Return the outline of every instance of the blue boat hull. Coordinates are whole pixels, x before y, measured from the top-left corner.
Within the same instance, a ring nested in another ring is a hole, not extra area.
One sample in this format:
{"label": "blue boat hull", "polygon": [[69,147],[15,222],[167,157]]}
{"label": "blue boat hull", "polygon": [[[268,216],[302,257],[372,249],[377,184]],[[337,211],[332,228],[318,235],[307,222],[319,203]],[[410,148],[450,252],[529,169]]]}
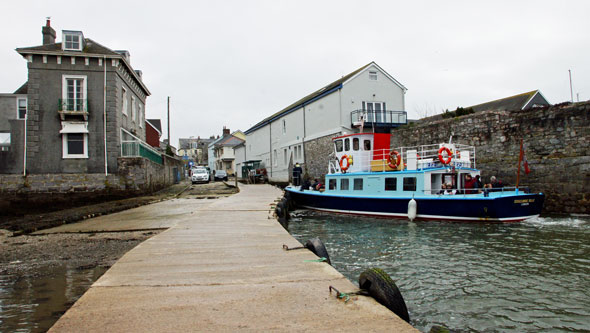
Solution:
{"label": "blue boat hull", "polygon": [[[544,194],[529,194],[499,195],[487,197],[480,195],[438,196],[413,198],[417,201],[417,214],[416,219],[421,220],[485,221],[506,222],[515,222],[538,216],[541,212],[544,200]],[[329,194],[313,191],[300,191],[288,187],[286,191],[287,195],[297,206],[311,209],[338,213],[401,218],[408,218],[408,203],[412,197],[405,198],[348,196]]]}

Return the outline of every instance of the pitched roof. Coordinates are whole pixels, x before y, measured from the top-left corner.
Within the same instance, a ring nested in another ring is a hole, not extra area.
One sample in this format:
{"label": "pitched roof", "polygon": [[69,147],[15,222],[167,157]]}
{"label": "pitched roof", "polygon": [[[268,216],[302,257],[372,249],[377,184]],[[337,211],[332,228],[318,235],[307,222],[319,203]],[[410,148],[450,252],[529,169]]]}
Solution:
{"label": "pitched roof", "polygon": [[245,141],[241,139],[232,135],[228,135],[223,138],[224,139],[220,141],[215,144],[217,146],[225,146],[232,147],[240,144],[244,142]]}
{"label": "pitched roof", "polygon": [[15,94],[27,94],[28,92],[28,81],[26,82],[13,93]]}
{"label": "pitched roof", "polygon": [[159,119],[146,119],[149,123],[161,133],[162,133],[161,122],[161,120]]}
{"label": "pitched roof", "polygon": [[208,138],[196,138],[192,137],[194,138],[179,138],[179,149],[190,149],[191,147],[191,143],[195,143],[200,144],[205,147],[207,147],[210,143],[214,141],[216,139]]}
{"label": "pitched roof", "polygon": [[17,48],[16,51],[23,56],[27,54],[52,54],[59,53],[68,56],[104,56],[104,57],[120,59],[126,66],[130,73],[136,80],[148,96],[152,94],[150,92],[144,84],[142,80],[123,55],[112,50],[88,38],[84,38],[85,43],[84,48],[81,52],[77,51],[66,51],[62,50],[62,43],[56,43],[30,47]]}
{"label": "pitched roof", "polygon": [[[84,40],[85,41],[84,48],[81,52],[87,54],[105,55],[116,56],[121,56],[120,54],[86,37]],[[62,52],[62,43],[52,43],[54,44],[49,44],[31,47],[17,48],[16,51],[20,53],[37,52]],[[72,53],[78,53],[80,52],[72,51]]]}
{"label": "pitched roof", "polygon": [[491,110],[495,111],[514,110],[519,110],[523,109],[530,100],[538,93],[540,93],[539,90],[535,90],[528,92],[504,98],[480,104],[469,107],[476,111],[486,111]]}
{"label": "pitched roof", "polygon": [[371,62],[341,78],[304,97],[272,115],[264,119],[256,124],[243,133],[248,134],[252,132],[252,131],[265,125],[277,118],[285,114],[290,112],[331,93],[341,88],[343,83],[350,79],[374,63],[375,62]]}

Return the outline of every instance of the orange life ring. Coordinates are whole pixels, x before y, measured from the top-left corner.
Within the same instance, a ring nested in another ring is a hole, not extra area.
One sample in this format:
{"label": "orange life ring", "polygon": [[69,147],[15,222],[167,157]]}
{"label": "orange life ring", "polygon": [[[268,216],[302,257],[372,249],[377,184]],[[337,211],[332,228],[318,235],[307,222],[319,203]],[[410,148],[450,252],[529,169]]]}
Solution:
{"label": "orange life ring", "polygon": [[[438,151],[438,156],[439,160],[442,164],[446,165],[450,163],[452,159],[452,153],[450,149],[446,147],[442,146]],[[447,158],[445,159],[442,154],[444,152],[448,153],[447,154]]]}
{"label": "orange life ring", "polygon": [[388,166],[393,169],[395,169],[400,165],[401,161],[401,153],[400,155],[397,151],[393,151],[389,154],[388,161]]}
{"label": "orange life ring", "polygon": [[[343,172],[345,172],[350,166],[352,164],[347,155],[343,155],[340,160],[340,167]],[[344,166],[344,163],[343,163],[346,159],[346,166]]]}

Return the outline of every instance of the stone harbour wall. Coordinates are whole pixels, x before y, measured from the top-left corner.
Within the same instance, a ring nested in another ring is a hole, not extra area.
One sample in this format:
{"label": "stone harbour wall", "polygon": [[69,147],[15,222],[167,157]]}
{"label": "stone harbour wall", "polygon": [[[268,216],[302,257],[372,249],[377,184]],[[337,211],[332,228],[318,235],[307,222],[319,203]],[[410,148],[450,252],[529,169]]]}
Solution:
{"label": "stone harbour wall", "polygon": [[334,150],[332,140],[332,138],[337,136],[340,134],[334,134],[322,137],[304,143],[305,162],[302,166],[305,176],[306,172],[310,179],[318,178],[324,182],[324,178],[328,171],[328,166],[331,154],[333,154]]}
{"label": "stone harbour wall", "polygon": [[477,167],[481,170],[484,182],[488,182],[490,176],[495,175],[506,185],[514,186],[516,181],[517,168],[521,138],[526,145],[526,155],[531,171],[528,175],[521,171],[520,187],[528,187],[535,192],[546,193],[545,212],[566,213],[590,213],[590,102],[559,105],[545,108],[511,111],[486,111],[456,118],[419,122],[392,130],[392,147],[408,146],[448,142],[451,134],[454,142],[475,146]]}
{"label": "stone harbour wall", "polygon": [[19,212],[33,211],[39,206],[53,205],[60,209],[110,200],[126,198],[156,191],[172,184],[184,177],[181,160],[170,157],[164,155],[164,164],[158,164],[144,158],[118,158],[118,173],[106,176],[102,173],[69,173],[47,174],[30,174],[25,177],[21,174],[0,174],[0,210]]}

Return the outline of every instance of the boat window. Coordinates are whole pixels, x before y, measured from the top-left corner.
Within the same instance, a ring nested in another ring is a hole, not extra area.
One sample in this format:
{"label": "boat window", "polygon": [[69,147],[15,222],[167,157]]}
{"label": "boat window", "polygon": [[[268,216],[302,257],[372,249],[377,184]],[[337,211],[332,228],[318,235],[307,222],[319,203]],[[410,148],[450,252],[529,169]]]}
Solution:
{"label": "boat window", "polygon": [[336,188],[336,179],[330,179],[329,182],[329,190],[335,190]]}
{"label": "boat window", "polygon": [[333,143],[335,143],[335,148],[337,152],[342,152],[343,148],[343,144],[342,140],[337,140]]}
{"label": "boat window", "polygon": [[346,191],[344,190],[349,190],[349,179],[341,179],[340,182],[340,190]]}
{"label": "boat window", "polygon": [[397,189],[397,178],[385,178],[385,191],[396,191]]}
{"label": "boat window", "polygon": [[371,149],[371,141],[369,140],[364,140],[364,150],[366,151],[370,151]]}
{"label": "boat window", "polygon": [[354,151],[358,151],[359,149],[359,139],[357,138],[353,138],[353,149]]}
{"label": "boat window", "polygon": [[354,190],[363,190],[363,179],[361,178],[356,178],[358,179],[354,179]]}
{"label": "boat window", "polygon": [[345,150],[346,151],[350,151],[350,142],[349,138],[346,138],[344,142]]}
{"label": "boat window", "polygon": [[404,177],[403,180],[403,190],[406,191],[416,191],[416,177]]}

